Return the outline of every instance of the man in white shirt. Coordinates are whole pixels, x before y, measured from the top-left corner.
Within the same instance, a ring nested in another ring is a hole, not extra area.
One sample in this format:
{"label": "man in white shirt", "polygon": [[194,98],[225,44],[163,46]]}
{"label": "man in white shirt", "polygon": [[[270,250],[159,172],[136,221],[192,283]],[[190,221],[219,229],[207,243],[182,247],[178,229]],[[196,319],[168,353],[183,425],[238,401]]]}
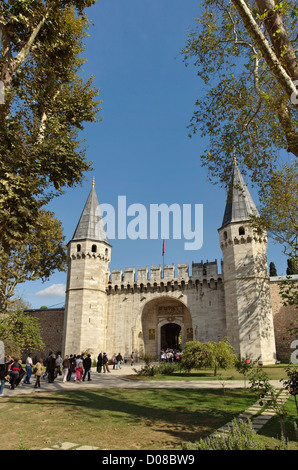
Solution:
{"label": "man in white shirt", "polygon": [[29,353],[27,358],[26,361],[26,370],[27,374],[24,380],[25,385],[26,384],[30,384],[31,383],[30,380],[32,373],[33,362],[32,359],[32,355],[33,354]]}

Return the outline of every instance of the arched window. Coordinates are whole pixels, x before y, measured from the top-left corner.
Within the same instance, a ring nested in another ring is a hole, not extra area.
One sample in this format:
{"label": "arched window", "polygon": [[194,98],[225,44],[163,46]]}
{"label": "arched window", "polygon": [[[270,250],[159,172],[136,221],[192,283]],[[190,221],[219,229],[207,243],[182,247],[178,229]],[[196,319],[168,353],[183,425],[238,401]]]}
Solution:
{"label": "arched window", "polygon": [[227,240],[227,233],[225,230],[224,235],[224,240]]}
{"label": "arched window", "polygon": [[239,229],[239,235],[245,235],[245,231],[244,227],[241,226]]}
{"label": "arched window", "polygon": [[97,246],[96,245],[92,245],[92,252],[95,253],[97,252]]}
{"label": "arched window", "polygon": [[105,255],[107,258],[108,254],[108,249],[106,247],[105,251]]}
{"label": "arched window", "polygon": [[77,246],[77,251],[78,253],[81,252],[81,246],[79,243]]}

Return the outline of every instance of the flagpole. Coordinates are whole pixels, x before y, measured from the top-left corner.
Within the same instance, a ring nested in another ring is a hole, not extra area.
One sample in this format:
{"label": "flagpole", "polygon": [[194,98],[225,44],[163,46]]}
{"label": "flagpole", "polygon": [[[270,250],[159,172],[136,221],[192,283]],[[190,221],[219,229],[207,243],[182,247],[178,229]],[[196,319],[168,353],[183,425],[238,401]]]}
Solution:
{"label": "flagpole", "polygon": [[164,260],[165,246],[165,240],[163,240],[163,247],[162,251],[163,263],[163,276],[162,276],[164,279]]}

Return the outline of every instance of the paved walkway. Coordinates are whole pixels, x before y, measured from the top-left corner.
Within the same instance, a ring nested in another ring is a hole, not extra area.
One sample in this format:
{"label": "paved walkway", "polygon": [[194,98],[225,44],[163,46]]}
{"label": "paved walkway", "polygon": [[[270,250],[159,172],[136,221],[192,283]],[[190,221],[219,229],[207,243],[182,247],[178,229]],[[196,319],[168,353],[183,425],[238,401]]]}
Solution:
{"label": "paved walkway", "polygon": [[[97,373],[95,369],[92,369],[92,379],[89,383],[87,379],[83,382],[78,383],[74,381],[75,374],[72,375],[71,381],[63,383],[62,376],[58,376],[53,383],[48,383],[47,379],[41,379],[41,388],[34,389],[35,379],[34,375],[31,378],[31,384],[29,385],[22,383],[14,390],[10,390],[9,384],[6,384],[4,390],[4,398],[9,397],[42,392],[68,390],[78,390],[94,388],[99,389],[114,388],[137,389],[145,389],[149,388],[154,389],[166,388],[191,389],[206,389],[231,388],[235,389],[244,387],[244,380],[227,380],[223,381],[219,379],[205,380],[148,380],[135,379],[128,376],[137,376],[133,369],[139,370],[143,364],[138,363],[134,368],[126,364],[122,365],[121,369],[113,370],[110,366],[110,373]],[[277,388],[281,388],[281,382],[278,380],[270,382]]]}
{"label": "paved walkway", "polygon": [[[170,389],[174,388],[179,389],[208,389],[231,388],[235,389],[244,387],[244,380],[200,380],[196,381],[192,380],[166,380],[162,381],[152,380],[141,380],[130,377],[136,374],[130,365],[125,364],[118,370],[110,368],[110,373],[104,373],[98,374],[95,369],[92,369],[91,380],[78,383],[73,380],[74,374],[71,381],[63,383],[60,375],[52,384],[48,383],[47,379],[41,379],[41,388],[34,389],[35,379],[33,375],[31,379],[31,384],[27,385],[22,383],[14,390],[10,390],[9,384],[6,384],[4,390],[4,396],[0,398],[0,403],[7,398],[18,396],[52,391],[73,390],[102,389],[112,388],[127,389]],[[238,416],[239,419],[250,419],[252,423],[253,428],[257,433],[274,414],[272,410],[266,410],[261,413],[261,406],[257,403]],[[83,446],[75,443],[65,442],[43,450],[97,450],[97,447]],[[216,435],[228,432],[232,423],[230,422],[218,429],[213,435]],[[280,380],[275,380],[270,383],[278,389],[282,388]],[[288,397],[287,392],[283,390],[280,395],[280,400],[285,401]],[[141,364],[138,364],[133,368],[140,369]]]}

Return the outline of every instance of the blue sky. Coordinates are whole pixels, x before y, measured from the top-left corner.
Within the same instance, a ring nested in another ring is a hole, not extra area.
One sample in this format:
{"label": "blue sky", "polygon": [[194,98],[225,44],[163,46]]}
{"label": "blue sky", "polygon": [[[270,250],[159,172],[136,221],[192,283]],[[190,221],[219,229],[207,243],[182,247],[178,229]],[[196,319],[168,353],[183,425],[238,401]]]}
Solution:
{"label": "blue sky", "polygon": [[[217,229],[221,226],[226,196],[224,189],[207,181],[207,172],[200,165],[199,154],[204,143],[199,136],[189,138],[187,127],[194,109],[194,104],[204,87],[191,66],[186,68],[179,53],[186,41],[189,27],[194,24],[194,19],[199,13],[199,2],[191,0],[100,0],[88,12],[88,18],[92,21],[84,55],[88,60],[84,67],[85,76],[95,75],[94,84],[99,90],[99,98],[103,101],[100,115],[104,118],[102,122],[86,126],[81,136],[87,140],[87,159],[93,161],[94,171],[86,175],[86,179],[81,186],[67,190],[65,194],[51,203],[49,207],[63,223],[64,233],[67,242],[71,239],[91,188],[92,176],[95,178],[97,195],[100,203],[107,203],[117,207],[118,196],[126,195],[127,205],[138,203],[147,207],[151,204],[198,204],[203,204],[204,212],[203,224],[204,236],[203,245],[200,250],[188,251],[184,249],[185,240],[166,240],[165,264],[190,263],[217,259],[220,268],[221,253]],[[111,270],[134,266],[135,268],[162,264],[162,240],[115,240],[110,241],[112,248]],[[66,282],[66,273],[55,273],[47,283],[31,282],[19,286],[18,293],[35,308],[42,306],[64,306],[63,287]],[[274,261],[279,274],[285,274],[286,262],[281,247],[269,241],[268,261]],[[36,295],[45,289],[49,289],[49,296]],[[256,204],[258,197],[247,181]]]}

